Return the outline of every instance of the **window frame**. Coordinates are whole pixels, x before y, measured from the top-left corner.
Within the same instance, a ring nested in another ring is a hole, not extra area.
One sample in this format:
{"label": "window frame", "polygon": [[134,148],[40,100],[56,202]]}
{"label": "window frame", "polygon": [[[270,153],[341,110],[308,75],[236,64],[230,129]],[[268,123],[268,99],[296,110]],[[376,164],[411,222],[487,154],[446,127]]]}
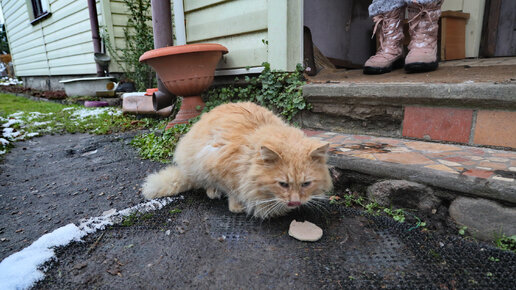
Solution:
{"label": "window frame", "polygon": [[47,18],[52,14],[49,12],[49,8],[48,1],[46,0],[26,0],[27,5],[29,9],[29,14],[31,21],[29,22],[33,25]]}

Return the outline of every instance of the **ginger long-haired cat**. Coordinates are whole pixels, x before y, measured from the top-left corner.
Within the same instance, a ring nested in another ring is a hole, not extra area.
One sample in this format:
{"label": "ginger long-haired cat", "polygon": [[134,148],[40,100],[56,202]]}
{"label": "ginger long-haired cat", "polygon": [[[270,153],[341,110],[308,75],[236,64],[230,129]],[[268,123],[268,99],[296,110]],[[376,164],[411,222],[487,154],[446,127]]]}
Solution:
{"label": "ginger long-haired cat", "polygon": [[219,106],[204,115],[178,143],[174,156],[175,164],[148,176],[143,187],[143,195],[149,199],[166,196],[170,196],[196,188],[204,188],[209,198],[220,198],[222,192],[228,196],[229,210],[236,213],[245,211],[249,214],[262,219],[285,214],[290,210],[305,204],[316,206],[318,201],[325,198],[324,194],[333,187],[326,162],[329,145],[318,140],[306,137],[302,131],[288,125],[268,110],[253,103],[234,103]]}

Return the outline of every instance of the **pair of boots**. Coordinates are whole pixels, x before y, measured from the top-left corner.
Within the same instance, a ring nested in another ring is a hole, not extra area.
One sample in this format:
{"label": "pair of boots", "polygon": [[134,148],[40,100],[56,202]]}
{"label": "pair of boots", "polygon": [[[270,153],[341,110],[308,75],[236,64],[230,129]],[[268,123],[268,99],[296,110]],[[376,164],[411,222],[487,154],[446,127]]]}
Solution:
{"label": "pair of boots", "polygon": [[404,9],[400,8],[372,17],[375,23],[374,34],[379,30],[379,42],[380,46],[376,54],[366,61],[363,72],[366,74],[382,74],[404,66],[406,71],[410,73],[431,71],[437,69],[438,65],[437,54],[438,22],[441,15],[441,8],[442,0],[438,0],[429,4],[420,4],[415,1],[408,5],[409,32],[411,39],[409,46],[409,52],[404,61],[403,56],[403,41],[404,37],[403,28]]}

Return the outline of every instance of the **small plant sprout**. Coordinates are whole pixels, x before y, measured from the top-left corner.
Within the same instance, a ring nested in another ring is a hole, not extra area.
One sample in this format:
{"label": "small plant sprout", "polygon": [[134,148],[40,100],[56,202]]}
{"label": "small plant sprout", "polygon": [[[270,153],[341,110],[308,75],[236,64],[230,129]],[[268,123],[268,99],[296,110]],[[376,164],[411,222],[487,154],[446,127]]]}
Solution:
{"label": "small plant sprout", "polygon": [[459,232],[458,230],[459,235],[464,236],[466,232],[466,230],[469,228],[466,226],[462,226],[459,230]]}

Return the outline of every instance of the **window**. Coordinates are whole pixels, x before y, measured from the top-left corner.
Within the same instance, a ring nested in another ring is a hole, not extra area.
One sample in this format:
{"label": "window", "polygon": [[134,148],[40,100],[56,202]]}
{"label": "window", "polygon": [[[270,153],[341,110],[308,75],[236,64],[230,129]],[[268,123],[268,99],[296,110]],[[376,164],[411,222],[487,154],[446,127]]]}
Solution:
{"label": "window", "polygon": [[41,0],[31,0],[31,4],[32,4],[34,18],[38,18],[42,16],[46,11],[45,11],[41,2]]}
{"label": "window", "polygon": [[34,24],[46,18],[51,15],[49,11],[49,6],[47,0],[26,0],[29,10],[29,15],[31,20],[31,24]]}

